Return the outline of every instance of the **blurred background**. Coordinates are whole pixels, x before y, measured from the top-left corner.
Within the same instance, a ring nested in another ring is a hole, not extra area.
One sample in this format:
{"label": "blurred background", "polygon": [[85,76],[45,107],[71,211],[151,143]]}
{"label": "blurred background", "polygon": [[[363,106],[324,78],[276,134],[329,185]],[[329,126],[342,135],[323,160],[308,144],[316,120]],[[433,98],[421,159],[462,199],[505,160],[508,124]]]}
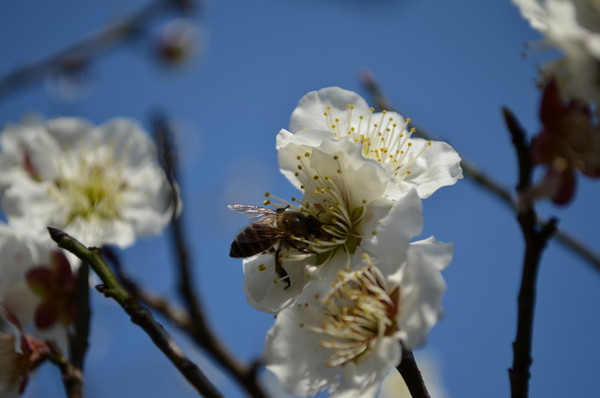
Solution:
{"label": "blurred background", "polygon": [[[240,260],[228,258],[230,242],[248,220],[226,209],[227,203],[261,204],[265,190],[284,198],[298,194],[279,173],[274,145],[276,132],[287,127],[291,112],[305,92],[335,85],[358,92],[373,103],[360,81],[361,73],[370,69],[399,112],[440,137],[504,185],[513,186],[516,180],[516,159],[500,113],[503,105],[512,109],[530,134],[537,133],[539,92],[535,87],[538,66],[549,54],[525,54],[525,43],[540,39],[509,0],[480,1],[352,0],[205,0],[184,16],[168,10],[146,20],[132,39],[93,58],[85,54],[17,90],[0,89],[0,124],[17,123],[25,117],[81,116],[98,125],[117,115],[137,119],[150,131],[152,115],[160,109],[175,125],[180,156],[185,228],[194,264],[195,280],[212,327],[236,356],[247,362],[259,357],[274,316],[257,312],[245,302]],[[432,397],[509,397],[508,369],[511,365],[523,244],[515,216],[495,198],[466,179],[444,188],[424,201],[425,234],[455,243],[455,258],[444,274],[449,287],[444,301],[445,317],[432,331],[426,348],[414,352],[427,377],[433,378]],[[553,240],[544,254],[539,277],[534,333],[531,397],[595,397],[600,395],[599,334],[600,273]],[[194,397],[194,391],[117,305],[93,291],[91,345],[86,364],[86,392],[88,397]],[[133,0],[77,1],[9,0],[0,3],[0,77],[56,53],[147,6],[148,2]],[[178,301],[171,243],[167,233],[155,238],[141,240],[121,254],[128,273],[149,289]],[[559,216],[561,226],[598,251],[600,212],[592,210],[598,205],[599,185],[581,177],[575,202],[560,209],[544,203],[538,207],[542,214]],[[227,397],[244,397],[236,384],[169,324],[164,324]],[[46,364],[34,375],[24,397],[64,397],[58,369]]]}

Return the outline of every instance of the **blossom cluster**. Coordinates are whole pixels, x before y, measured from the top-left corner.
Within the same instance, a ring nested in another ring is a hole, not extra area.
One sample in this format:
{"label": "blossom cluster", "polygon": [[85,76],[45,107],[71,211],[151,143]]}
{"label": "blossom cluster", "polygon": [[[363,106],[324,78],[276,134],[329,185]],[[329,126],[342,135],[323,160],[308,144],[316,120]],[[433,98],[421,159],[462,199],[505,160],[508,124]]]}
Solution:
{"label": "blossom cluster", "polygon": [[0,187],[1,209],[8,222],[0,224],[0,299],[0,396],[17,396],[23,389],[34,361],[44,350],[45,341],[52,340],[63,350],[67,350],[67,333],[76,316],[77,274],[80,264],[75,257],[58,249],[48,236],[47,227],[60,228],[89,246],[115,245],[124,248],[133,244],[137,236],[158,234],[172,218],[174,196],[165,174],[158,162],[156,148],[147,133],[134,121],[126,119],[114,119],[96,128],[84,119],[63,117],[45,122],[31,121],[5,127],[0,136]]}
{"label": "blossom cluster", "polygon": [[243,266],[248,302],[258,310],[276,314],[276,322],[267,335],[264,357],[267,368],[273,372],[286,390],[295,395],[310,396],[329,388],[331,397],[374,397],[385,375],[400,363],[402,350],[423,346],[428,332],[441,316],[441,300],[446,287],[440,272],[451,262],[453,246],[430,238],[414,241],[422,232],[422,201],[441,187],[453,184],[462,176],[459,156],[448,144],[413,137],[414,130],[409,127],[410,120],[395,112],[376,112],[356,93],[335,86],[306,94],[292,113],[289,130],[282,129],[277,136],[276,145],[281,171],[303,196],[287,201],[268,194],[264,204],[274,206],[276,210],[237,205],[230,207],[255,219],[255,223],[240,233],[232,245],[232,256],[244,258]]}

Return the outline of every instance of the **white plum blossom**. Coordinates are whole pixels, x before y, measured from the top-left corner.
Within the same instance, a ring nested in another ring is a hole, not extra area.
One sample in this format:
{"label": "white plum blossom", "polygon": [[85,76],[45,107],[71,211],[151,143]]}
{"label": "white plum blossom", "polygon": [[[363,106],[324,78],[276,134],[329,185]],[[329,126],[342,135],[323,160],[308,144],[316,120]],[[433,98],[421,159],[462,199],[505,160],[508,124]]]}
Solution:
{"label": "white plum blossom", "polygon": [[[292,114],[290,122],[290,133],[296,133],[307,130],[324,130],[338,138],[349,137],[362,146],[362,155],[366,158],[374,160],[381,164],[403,193],[415,187],[421,198],[427,198],[441,187],[454,184],[462,175],[459,156],[447,143],[436,141],[429,141],[411,136],[415,130],[406,128],[411,119],[406,119],[396,112],[386,111],[376,113],[361,96],[351,91],[335,87],[329,87],[316,91],[309,92],[302,98]],[[291,178],[292,182],[298,185],[297,179]]]}
{"label": "white plum blossom", "polygon": [[513,0],[520,10],[523,17],[529,21],[532,28],[536,29],[544,35],[545,39],[543,43],[546,47],[556,48],[565,53],[563,57],[547,63],[542,70],[543,79],[557,78],[563,96],[584,101],[600,102],[600,26],[600,2],[593,0]]}
{"label": "white plum blossom", "polygon": [[38,232],[42,236],[47,236],[46,227],[50,226],[64,230],[89,246],[94,245],[112,244],[124,247],[131,245],[137,236],[158,234],[169,223],[173,210],[173,196],[164,172],[158,163],[156,149],[148,135],[132,120],[116,118],[96,128],[84,120],[76,118],[57,118],[39,126],[26,126],[8,128],[2,136],[3,152],[0,156],[0,168],[4,176],[0,183],[5,190],[2,200],[2,207],[11,224]]}
{"label": "white plum blossom", "polygon": [[[284,131],[278,136],[279,162],[283,172],[290,173],[299,183],[304,196],[299,200],[294,197],[290,203],[273,197],[279,207],[287,206],[289,210],[304,212],[321,222],[321,235],[308,238],[294,236],[290,238],[307,249],[303,252],[295,249],[285,250],[280,254],[281,264],[289,275],[290,287],[278,279],[275,269],[275,259],[273,253],[263,253],[244,260],[245,288],[249,303],[261,311],[275,312],[293,303],[295,298],[313,280],[334,280],[338,271],[349,265],[358,248],[363,249],[383,260],[401,264],[406,258],[406,251],[411,238],[421,233],[422,224],[421,202],[414,188],[402,194],[379,163],[362,157],[362,146],[347,138],[339,139],[324,131],[311,131],[307,130],[292,134]],[[312,145],[312,140],[317,140],[319,145]]]}
{"label": "white plum blossom", "polygon": [[440,271],[447,266],[452,256],[452,245],[438,242],[432,238],[410,245],[405,262],[399,266],[395,263],[387,264],[365,253],[361,256],[354,256],[352,270],[340,272],[325,294],[302,294],[296,304],[279,312],[274,325],[267,336],[264,358],[267,368],[275,374],[287,392],[302,396],[311,396],[328,388],[332,398],[364,398],[375,397],[382,381],[387,374],[400,363],[402,349],[412,349],[424,344],[428,332],[441,316],[441,300],[445,290],[445,284]]}

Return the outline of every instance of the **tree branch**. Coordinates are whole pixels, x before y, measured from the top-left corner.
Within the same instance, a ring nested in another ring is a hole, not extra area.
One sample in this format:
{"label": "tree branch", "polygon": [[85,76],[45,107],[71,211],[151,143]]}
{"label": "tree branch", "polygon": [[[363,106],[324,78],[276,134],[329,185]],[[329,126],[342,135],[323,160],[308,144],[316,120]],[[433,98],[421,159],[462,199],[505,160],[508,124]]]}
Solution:
{"label": "tree branch", "polygon": [[47,359],[49,360],[57,366],[61,372],[64,385],[67,397],[72,398],[84,398],[83,389],[84,381],[81,367],[74,364],[65,357],[57,345],[52,341],[46,341],[46,346],[49,350],[46,354]]}
{"label": "tree branch", "polygon": [[430,398],[430,397],[420,371],[418,367],[412,351],[403,349],[402,354],[402,359],[397,368],[404,380],[407,386],[412,398]]}
{"label": "tree branch", "polygon": [[[214,334],[209,325],[192,282],[194,278],[192,273],[189,253],[184,231],[183,218],[178,216],[175,208],[171,226],[172,241],[175,248],[176,261],[179,277],[179,291],[186,305],[191,322],[187,331],[194,342],[212,356],[246,391],[251,398],[267,398],[266,394],[259,383],[257,378],[258,362],[245,366],[234,357]],[[178,175],[177,160],[175,154],[173,139],[173,133],[166,118],[161,113],[155,113],[153,120],[154,130],[160,151],[163,164],[174,194],[173,203],[177,204],[177,194],[180,190],[177,185]]]}
{"label": "tree branch", "polygon": [[[529,389],[530,369],[533,360],[531,355],[537,279],[541,257],[548,241],[556,229],[556,219],[552,219],[540,227],[532,204],[525,204],[519,211],[517,218],[526,243],[522,272],[521,284],[518,297],[518,314],[516,338],[513,344],[513,365],[509,372],[512,398],[527,398]],[[517,155],[519,167],[519,176],[518,183],[516,188],[518,192],[528,189],[531,182],[533,167],[530,156],[530,147],[526,134],[510,111],[504,107],[503,112]]]}
{"label": "tree branch", "polygon": [[48,228],[51,238],[62,248],[74,254],[84,262],[88,263],[104,284],[96,287],[98,291],[115,300],[125,311],[130,317],[132,322],[141,327],[152,340],[156,346],[160,349],[197,391],[205,397],[218,398],[222,396],[193,362],[187,358],[165,329],[159,323],[155,321],[151,313],[144,307],[121,285],[116,277],[111,271],[102,256],[101,249],[97,248],[88,248],[64,232],[54,228]]}
{"label": "tree branch", "polygon": [[103,247],[103,254],[111,263],[116,274],[120,281],[128,291],[144,304],[163,316],[176,326],[185,331],[191,330],[191,321],[187,311],[181,308],[174,307],[167,298],[154,294],[145,290],[128,275],[124,269],[119,258],[113,250],[108,247]]}
{"label": "tree branch", "polygon": [[63,50],[47,57],[16,69],[0,79],[0,101],[19,89],[43,79],[48,73],[66,68],[74,63],[85,63],[105,52],[120,43],[136,38],[154,18],[160,15],[164,10],[173,9],[180,11],[186,11],[192,7],[191,0],[156,0],[149,3],[143,8],[129,17],[111,24],[102,30]]}
{"label": "tree branch", "polygon": [[[68,380],[64,380],[68,395],[68,397],[73,398],[83,397],[83,390],[84,382],[83,373],[85,358],[89,344],[90,319],[91,315],[89,285],[89,265],[85,262],[80,265],[78,270],[75,297],[76,313],[73,328],[68,336],[70,361],[69,366],[77,370],[78,374],[77,378],[73,378],[69,377]],[[51,348],[55,354],[60,353],[57,346],[53,345]],[[69,374],[75,373],[69,367]],[[66,377],[63,370],[63,379]]]}

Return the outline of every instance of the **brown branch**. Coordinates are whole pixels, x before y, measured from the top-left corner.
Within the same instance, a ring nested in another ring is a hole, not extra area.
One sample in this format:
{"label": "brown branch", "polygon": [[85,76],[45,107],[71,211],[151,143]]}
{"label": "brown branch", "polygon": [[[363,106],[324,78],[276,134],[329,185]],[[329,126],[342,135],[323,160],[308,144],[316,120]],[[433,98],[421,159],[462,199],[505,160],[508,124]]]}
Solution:
{"label": "brown branch", "polygon": [[518,220],[525,239],[526,247],[524,256],[521,283],[518,298],[518,314],[516,338],[513,344],[513,364],[509,372],[512,398],[527,398],[530,375],[530,368],[533,360],[531,356],[534,314],[535,307],[537,278],[541,257],[548,240],[556,230],[556,219],[551,219],[542,229],[537,226],[535,213],[531,207],[518,216]]}
{"label": "brown branch", "polygon": [[[513,343],[513,365],[509,372],[512,398],[528,398],[530,375],[533,328],[536,294],[537,277],[542,254],[547,243],[556,229],[556,219],[552,219],[544,225],[539,228],[536,214],[532,205],[527,203],[519,212],[517,218],[526,244],[522,271],[521,284],[518,297],[518,313],[516,339]],[[531,182],[533,167],[530,156],[530,148],[525,131],[520,126],[517,120],[508,109],[504,108],[503,112],[517,156],[519,168],[519,176],[516,190],[520,192],[529,188]]]}
{"label": "brown branch", "polygon": [[150,292],[144,289],[127,274],[116,253],[110,247],[103,247],[103,254],[109,260],[113,267],[115,273],[125,288],[134,296],[143,303],[164,317],[176,326],[186,331],[191,329],[191,321],[187,312],[181,308],[174,307],[167,298],[161,296]]}
{"label": "brown branch", "polygon": [[410,393],[412,398],[430,398],[430,397],[420,371],[418,367],[412,351],[403,349],[402,354],[402,359],[397,368],[404,380]]}
{"label": "brown branch", "polygon": [[[179,277],[179,291],[186,305],[191,322],[188,333],[195,343],[210,355],[245,389],[247,394],[253,398],[267,398],[266,393],[258,382],[257,376],[258,362],[245,366],[234,357],[214,334],[207,320],[192,282],[194,280],[189,253],[184,231],[183,218],[178,216],[175,209],[171,227],[172,240],[175,248],[176,261]],[[177,162],[173,145],[173,133],[166,118],[162,114],[154,114],[153,123],[154,129],[164,167],[174,194],[173,203],[177,203],[177,193],[181,190],[177,188],[178,175]]]}
{"label": "brown branch", "polygon": [[219,398],[223,395],[215,388],[196,365],[184,355],[182,351],[162,325],[155,320],[150,311],[141,305],[138,300],[123,287],[104,260],[101,249],[97,248],[88,248],[62,231],[54,228],[48,228],[51,238],[62,248],[74,254],[84,262],[88,263],[104,284],[96,286],[97,290],[106,296],[115,300],[130,317],[131,321],[141,327],[156,345],[165,355],[196,390],[205,397],[214,398]]}
{"label": "brown branch", "polygon": [[46,345],[48,352],[44,354],[46,358],[57,366],[61,372],[64,385],[67,397],[72,398],[83,398],[84,395],[83,390],[84,381],[81,367],[74,364],[65,357],[54,341],[46,341]]}
{"label": "brown branch", "polygon": [[[518,214],[518,206],[512,194],[512,190],[502,185],[484,172],[472,162],[461,154],[461,165],[464,175],[469,178],[484,190],[489,192],[497,198],[514,212]],[[578,256],[593,267],[595,271],[600,272],[600,256],[567,231],[557,229],[554,235],[555,239],[566,248]],[[370,72],[366,71],[362,77],[362,83],[373,99],[376,105],[380,109],[385,109],[391,111],[396,111],[395,107],[388,100],[380,87]],[[440,139],[420,126],[412,124],[410,125],[416,129],[414,135],[429,140],[438,140]],[[547,224],[548,220],[538,216],[537,225],[540,226]]]}
{"label": "brown branch", "polygon": [[[73,381],[69,378],[69,385],[67,386],[67,380],[64,380],[67,391],[70,398],[82,397],[84,381],[83,373],[85,358],[89,345],[90,321],[91,315],[89,285],[89,265],[82,262],[78,270],[75,297],[75,318],[73,328],[68,337],[70,362],[69,365],[76,369],[79,374],[77,380]],[[54,346],[50,347],[56,354],[58,347]],[[73,373],[69,370],[69,374]],[[63,380],[65,376],[63,372]]]}
{"label": "brown branch", "polygon": [[62,70],[76,64],[82,65],[117,45],[136,38],[152,20],[162,15],[163,11],[170,9],[181,11],[187,11],[191,6],[191,0],[156,0],[149,3],[135,14],[111,24],[102,30],[59,52],[21,67],[0,78],[0,101],[17,90],[41,80],[51,72]]}
{"label": "brown branch", "polygon": [[75,296],[76,298],[76,318],[74,324],[73,333],[69,335],[69,339],[70,359],[73,365],[83,371],[85,355],[89,345],[88,339],[89,335],[90,321],[91,313],[89,291],[89,266],[83,262],[79,268],[77,278],[77,284]]}

